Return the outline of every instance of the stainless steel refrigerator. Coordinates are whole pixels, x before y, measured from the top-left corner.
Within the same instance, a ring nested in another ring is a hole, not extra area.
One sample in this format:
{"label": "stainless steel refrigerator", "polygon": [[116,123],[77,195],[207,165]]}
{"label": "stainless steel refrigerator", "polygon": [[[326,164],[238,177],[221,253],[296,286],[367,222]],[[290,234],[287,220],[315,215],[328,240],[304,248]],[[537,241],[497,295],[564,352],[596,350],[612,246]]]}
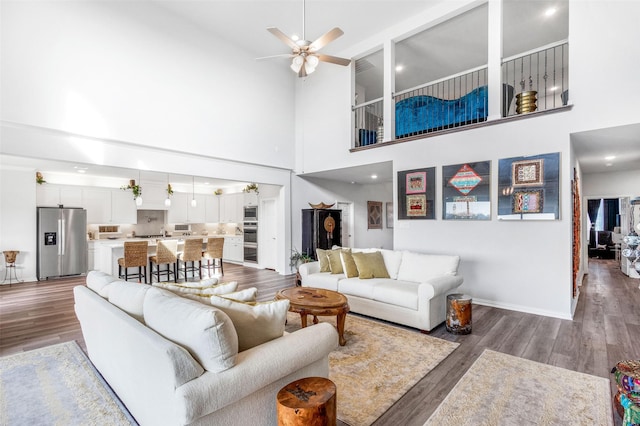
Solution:
{"label": "stainless steel refrigerator", "polygon": [[79,208],[57,208],[39,207],[37,211],[38,250],[37,255],[37,276],[38,280],[46,279],[50,277],[56,277],[82,274],[87,272],[87,249],[86,210]]}

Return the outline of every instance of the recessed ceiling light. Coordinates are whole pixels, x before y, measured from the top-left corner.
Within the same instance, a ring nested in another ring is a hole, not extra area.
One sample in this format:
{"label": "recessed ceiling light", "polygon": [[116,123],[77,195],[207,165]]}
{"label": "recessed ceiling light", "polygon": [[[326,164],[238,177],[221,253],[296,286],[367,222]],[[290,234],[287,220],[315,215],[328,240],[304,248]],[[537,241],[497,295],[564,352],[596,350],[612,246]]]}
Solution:
{"label": "recessed ceiling light", "polygon": [[611,163],[606,163],[606,167],[610,167],[614,164]]}
{"label": "recessed ceiling light", "polygon": [[396,64],[395,70],[396,72],[400,72],[404,70],[404,66],[400,64],[398,64],[397,66]]}
{"label": "recessed ceiling light", "polygon": [[82,174],[86,173],[86,170],[82,169],[78,169],[77,172],[80,173],[84,173]]}
{"label": "recessed ceiling light", "polygon": [[551,7],[545,11],[545,16],[549,17],[555,14],[557,10],[555,7]]}
{"label": "recessed ceiling light", "polygon": [[606,156],[605,159],[605,160],[609,161],[614,159],[617,157],[614,155],[608,155],[610,156]]}
{"label": "recessed ceiling light", "polygon": [[297,41],[299,40],[299,36],[295,34],[294,33],[291,37],[291,38],[293,41]]}
{"label": "recessed ceiling light", "polygon": [[207,182],[204,182],[205,185],[209,185],[211,183]]}
{"label": "recessed ceiling light", "polygon": [[356,182],[355,181],[351,181],[351,184],[355,184]]}
{"label": "recessed ceiling light", "polygon": [[376,179],[379,177],[375,174],[372,174],[371,177],[372,179]]}

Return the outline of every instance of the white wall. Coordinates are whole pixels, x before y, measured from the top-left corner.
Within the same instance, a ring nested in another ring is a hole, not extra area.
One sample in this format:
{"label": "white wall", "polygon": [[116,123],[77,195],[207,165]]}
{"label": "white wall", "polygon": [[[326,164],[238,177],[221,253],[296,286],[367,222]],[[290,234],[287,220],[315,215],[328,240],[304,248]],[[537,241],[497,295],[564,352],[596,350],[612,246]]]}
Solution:
{"label": "white wall", "polygon": [[[39,128],[60,130],[74,134],[251,163],[293,168],[293,133],[290,123],[294,113],[294,84],[290,71],[279,63],[265,62],[256,63],[254,53],[243,50],[167,12],[152,2],[2,2],[1,49],[2,120]],[[13,144],[11,139],[2,144]]]}
{"label": "white wall", "polygon": [[383,230],[367,230],[367,201],[383,201],[383,215],[386,202],[391,202],[393,191],[391,183],[371,184],[364,185],[360,184],[351,184],[324,179],[294,177],[292,187],[292,198],[296,201],[292,202],[292,213],[291,230],[293,246],[299,250],[301,249],[302,234],[301,225],[301,209],[310,209],[309,203],[315,204],[321,202],[331,204],[335,202],[352,202],[354,206],[354,229],[351,230],[352,238],[351,246],[360,248],[371,247],[393,249],[393,229],[386,227],[386,218],[383,218]]}
{"label": "white wall", "polygon": [[633,170],[617,172],[584,174],[583,179],[583,196],[591,198],[613,198],[628,197],[633,198],[640,195],[640,169]]}
{"label": "white wall", "polygon": [[[16,272],[19,279],[27,281],[36,281],[36,273],[37,240],[36,225],[36,194],[35,171],[22,168],[3,168],[0,172],[0,251],[11,250],[20,250],[16,260]],[[4,258],[2,258],[0,277],[5,276]]]}

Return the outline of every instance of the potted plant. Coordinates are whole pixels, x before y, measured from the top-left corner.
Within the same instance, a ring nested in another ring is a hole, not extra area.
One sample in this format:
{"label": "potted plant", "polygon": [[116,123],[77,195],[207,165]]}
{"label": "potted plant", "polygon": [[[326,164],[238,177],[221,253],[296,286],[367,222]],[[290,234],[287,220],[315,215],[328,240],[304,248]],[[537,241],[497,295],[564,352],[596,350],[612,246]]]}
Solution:
{"label": "potted plant", "polygon": [[40,173],[42,172],[36,172],[36,182],[41,185],[41,184],[46,183],[46,179],[45,181],[42,174]]}
{"label": "potted plant", "polygon": [[289,266],[293,268],[295,267],[297,273],[300,264],[307,263],[313,261],[313,260],[309,254],[299,252],[296,248],[292,248],[292,253],[290,257],[290,262]]}
{"label": "potted plant", "polygon": [[170,183],[168,183],[166,188],[167,196],[170,197],[174,192]]}
{"label": "potted plant", "polygon": [[133,179],[129,181],[129,185],[120,187],[123,190],[132,190],[133,195],[135,200],[136,199],[141,196],[142,189],[141,186],[136,184],[135,179],[134,181]]}
{"label": "potted plant", "polygon": [[255,183],[251,183],[247,185],[246,186],[243,190],[243,192],[247,192],[247,193],[252,191],[258,194],[258,185]]}

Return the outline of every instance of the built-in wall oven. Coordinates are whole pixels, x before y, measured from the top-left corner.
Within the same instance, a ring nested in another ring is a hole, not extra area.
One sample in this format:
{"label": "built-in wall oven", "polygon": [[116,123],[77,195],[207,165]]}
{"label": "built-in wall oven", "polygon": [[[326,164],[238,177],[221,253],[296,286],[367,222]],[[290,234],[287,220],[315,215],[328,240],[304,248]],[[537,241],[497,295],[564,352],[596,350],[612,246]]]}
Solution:
{"label": "built-in wall oven", "polygon": [[244,262],[258,263],[258,221],[245,221],[243,225],[244,245]]}
{"label": "built-in wall oven", "polygon": [[254,205],[255,206],[247,205],[249,206],[244,206],[244,219],[243,217],[244,222],[257,222],[258,220],[258,207]]}

